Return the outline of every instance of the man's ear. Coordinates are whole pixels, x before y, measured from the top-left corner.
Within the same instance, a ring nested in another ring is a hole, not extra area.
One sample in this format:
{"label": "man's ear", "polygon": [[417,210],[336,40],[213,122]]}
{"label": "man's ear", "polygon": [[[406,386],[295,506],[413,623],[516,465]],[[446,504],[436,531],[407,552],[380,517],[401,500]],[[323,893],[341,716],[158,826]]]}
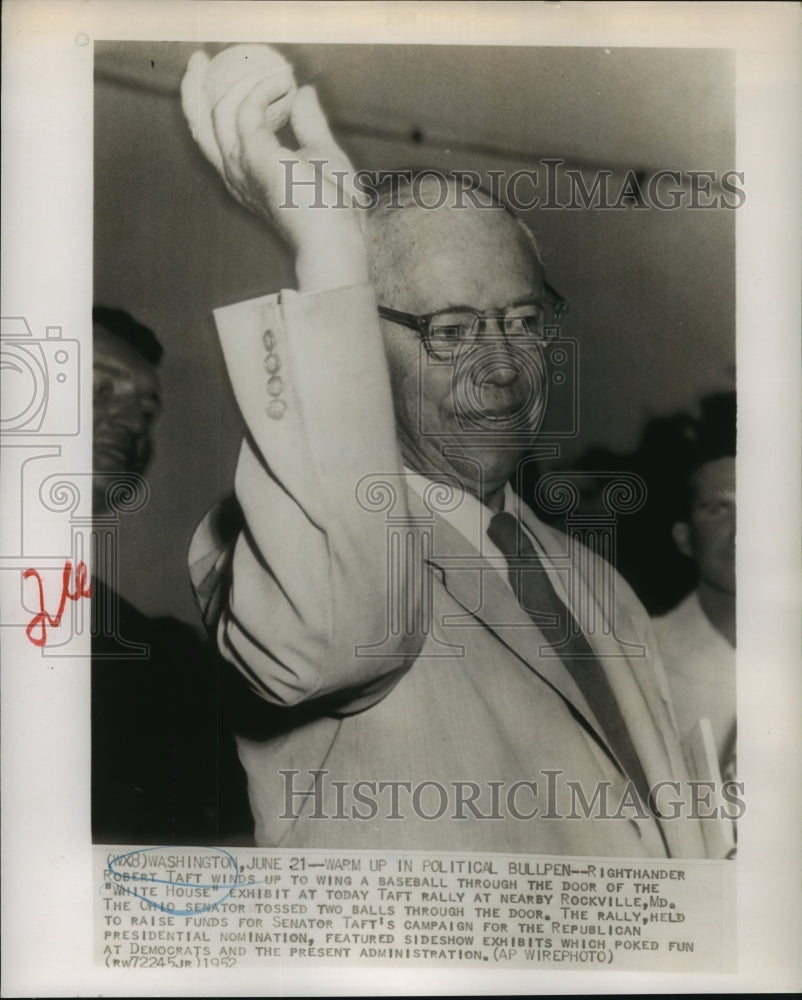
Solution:
{"label": "man's ear", "polygon": [[680,552],[687,557],[693,558],[694,554],[691,542],[691,532],[689,524],[683,521],[674,523],[672,530],[672,536]]}

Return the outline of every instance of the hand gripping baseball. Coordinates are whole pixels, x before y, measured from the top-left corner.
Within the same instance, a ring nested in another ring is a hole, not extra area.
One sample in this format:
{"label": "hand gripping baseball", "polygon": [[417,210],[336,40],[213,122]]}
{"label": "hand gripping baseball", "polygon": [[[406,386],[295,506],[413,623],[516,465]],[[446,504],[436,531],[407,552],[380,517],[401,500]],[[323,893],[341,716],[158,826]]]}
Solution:
{"label": "hand gripping baseball", "polygon": [[[291,68],[277,52],[266,46],[242,45],[225,50],[212,59],[200,50],[191,57],[182,84],[182,106],[195,140],[222,177],[231,195],[255,214],[273,224],[286,239],[295,254],[299,291],[310,291],[367,281],[367,257],[358,211],[352,207],[351,163],[335,142],[314,91],[309,85],[296,90]],[[300,148],[295,151],[281,145],[275,133],[288,119]]]}

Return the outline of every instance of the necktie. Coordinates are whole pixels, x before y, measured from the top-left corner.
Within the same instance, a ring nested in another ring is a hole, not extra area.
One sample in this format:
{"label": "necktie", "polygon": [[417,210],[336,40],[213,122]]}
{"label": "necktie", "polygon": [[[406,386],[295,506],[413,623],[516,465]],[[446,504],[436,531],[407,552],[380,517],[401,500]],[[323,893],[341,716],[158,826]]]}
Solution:
{"label": "necktie", "polygon": [[643,803],[648,801],[648,785],[638,756],[612,690],[599,662],[569,608],[563,603],[549,579],[544,565],[517,519],[510,513],[502,512],[492,517],[487,534],[507,559],[509,580],[521,607],[532,617],[573,678],[603,729],[604,734],[628,777],[633,781]]}

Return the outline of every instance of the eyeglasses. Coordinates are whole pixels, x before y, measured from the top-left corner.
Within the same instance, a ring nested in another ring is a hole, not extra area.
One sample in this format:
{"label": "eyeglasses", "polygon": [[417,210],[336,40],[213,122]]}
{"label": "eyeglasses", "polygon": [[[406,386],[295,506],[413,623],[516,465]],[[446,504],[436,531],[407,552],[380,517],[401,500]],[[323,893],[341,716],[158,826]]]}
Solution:
{"label": "eyeglasses", "polygon": [[509,344],[534,345],[546,339],[546,331],[557,330],[568,303],[553,287],[546,283],[544,301],[526,301],[512,305],[502,312],[482,313],[468,306],[457,306],[422,315],[416,315],[382,306],[378,307],[379,315],[388,320],[418,331],[430,356],[439,361],[448,361],[456,349],[472,346],[483,333],[489,321],[501,323],[504,336]]}

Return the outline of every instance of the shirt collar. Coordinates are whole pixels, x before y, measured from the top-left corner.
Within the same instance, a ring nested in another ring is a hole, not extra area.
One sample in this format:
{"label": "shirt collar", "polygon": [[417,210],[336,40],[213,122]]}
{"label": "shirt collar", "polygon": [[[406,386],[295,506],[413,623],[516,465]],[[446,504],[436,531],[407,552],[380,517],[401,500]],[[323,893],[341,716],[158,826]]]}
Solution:
{"label": "shirt collar", "polygon": [[[454,509],[439,511],[440,515],[467,539],[472,546],[483,556],[492,558],[495,567],[504,580],[508,583],[508,574],[505,557],[501,551],[489,538],[487,531],[494,512],[479,501],[474,495],[460,487],[455,487],[459,493],[459,501],[451,505]],[[407,485],[423,498],[424,492],[432,483],[431,479],[404,466]],[[519,501],[509,482],[504,487],[502,510],[508,511],[516,516],[519,508]]]}

